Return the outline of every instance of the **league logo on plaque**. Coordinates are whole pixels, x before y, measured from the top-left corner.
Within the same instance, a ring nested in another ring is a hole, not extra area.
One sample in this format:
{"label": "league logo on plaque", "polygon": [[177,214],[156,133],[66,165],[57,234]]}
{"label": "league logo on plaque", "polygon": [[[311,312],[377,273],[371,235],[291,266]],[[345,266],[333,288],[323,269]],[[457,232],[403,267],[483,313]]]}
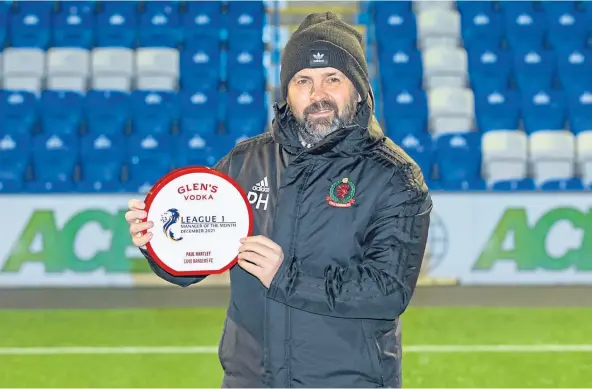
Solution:
{"label": "league logo on plaque", "polygon": [[146,249],[158,265],[173,275],[202,275],[222,273],[235,265],[241,238],[252,234],[253,217],[252,210],[245,193],[235,181],[220,172],[204,167],[188,167],[175,170],[159,180],[148,194],[145,201],[148,220],[154,221],[153,236]]}

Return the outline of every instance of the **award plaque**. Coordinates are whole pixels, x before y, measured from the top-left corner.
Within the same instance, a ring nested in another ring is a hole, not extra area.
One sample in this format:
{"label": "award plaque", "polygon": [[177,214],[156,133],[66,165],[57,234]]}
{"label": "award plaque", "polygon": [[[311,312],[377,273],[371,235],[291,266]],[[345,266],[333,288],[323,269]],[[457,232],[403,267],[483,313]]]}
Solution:
{"label": "award plaque", "polygon": [[158,265],[167,272],[177,276],[219,274],[229,269],[236,263],[241,238],[251,235],[253,226],[253,216],[252,209],[246,195],[242,189],[234,180],[222,173],[206,167],[187,167],[172,171],[158,181],[146,196],[145,203],[147,215],[146,220],[154,221],[153,236],[146,246],[147,250]]}

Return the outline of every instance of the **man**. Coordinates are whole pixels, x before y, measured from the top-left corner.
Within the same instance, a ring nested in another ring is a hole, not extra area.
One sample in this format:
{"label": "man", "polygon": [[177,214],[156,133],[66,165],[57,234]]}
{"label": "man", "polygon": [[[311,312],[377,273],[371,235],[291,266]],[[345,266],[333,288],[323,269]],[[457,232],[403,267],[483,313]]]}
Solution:
{"label": "man", "polygon": [[[271,131],[240,143],[216,165],[216,169],[232,177],[245,189],[265,179],[269,187],[268,201],[253,204],[255,226],[253,236],[241,240],[238,265],[231,268],[231,298],[219,348],[219,356],[224,372],[223,387],[401,387],[401,353],[399,317],[407,307],[414,291],[425,249],[432,203],[420,169],[403,151],[383,135],[373,115],[374,104],[360,34],[331,13],[309,15],[287,43],[282,59],[281,82],[283,102],[274,106],[275,117]],[[177,285],[186,286],[199,282],[204,277],[174,277],[157,267],[143,247],[152,238],[150,233],[140,237],[137,233],[152,228],[152,222],[135,223],[145,215],[142,202],[132,201],[127,215],[134,244],[140,247],[157,275]]]}

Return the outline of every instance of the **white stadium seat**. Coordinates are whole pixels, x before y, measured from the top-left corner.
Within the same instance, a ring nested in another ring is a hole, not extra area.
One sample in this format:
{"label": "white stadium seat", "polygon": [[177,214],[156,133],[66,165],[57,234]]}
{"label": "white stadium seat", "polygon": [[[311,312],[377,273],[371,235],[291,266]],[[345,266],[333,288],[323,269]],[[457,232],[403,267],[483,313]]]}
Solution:
{"label": "white stadium seat", "polygon": [[49,89],[58,90],[73,90],[82,92],[86,91],[90,73],[90,52],[84,49],[78,48],[53,48],[48,50],[47,55],[47,85]]}
{"label": "white stadium seat", "polygon": [[45,52],[39,49],[29,48],[6,48],[3,53],[2,64],[3,89],[16,89],[30,91],[39,94],[43,84],[46,69]]}
{"label": "white stadium seat", "polygon": [[467,54],[466,49],[458,47],[434,46],[423,50],[423,66],[425,86],[429,89],[443,86],[460,87],[464,87],[467,83],[467,73],[468,69]]}
{"label": "white stadium seat", "polygon": [[487,132],[482,136],[482,158],[484,178],[490,183],[503,180],[522,179],[528,176],[528,137],[523,131],[513,130],[499,130]]}
{"label": "white stadium seat", "polygon": [[428,91],[428,104],[430,131],[437,135],[445,133],[456,132],[471,131],[474,127],[474,98],[472,90],[468,88],[442,87],[438,87]]}
{"label": "white stadium seat", "polygon": [[539,131],[532,133],[529,137],[529,149],[531,170],[533,178],[538,185],[548,180],[564,179],[568,179],[575,176],[575,163],[576,153],[575,136],[571,132],[564,130],[550,130],[546,131]]}
{"label": "white stadium seat", "polygon": [[417,15],[417,34],[419,43],[421,48],[425,48],[435,46],[445,46],[454,47],[459,45],[461,34],[461,22],[459,12],[455,10],[443,9],[438,7],[428,9],[421,12]]}
{"label": "white stadium seat", "polygon": [[91,55],[92,83],[92,88],[103,89],[112,89],[125,91],[129,91],[132,85],[132,81],[134,74],[134,53],[131,49],[125,48],[95,48]]}
{"label": "white stadium seat", "polygon": [[140,48],[136,50],[135,60],[136,68],[136,84],[139,89],[158,89],[173,90],[177,89],[179,74],[179,54],[178,50],[170,48]]}
{"label": "white stadium seat", "polygon": [[576,149],[577,167],[583,182],[588,187],[592,182],[592,130],[590,131],[585,131],[578,134],[576,138]]}

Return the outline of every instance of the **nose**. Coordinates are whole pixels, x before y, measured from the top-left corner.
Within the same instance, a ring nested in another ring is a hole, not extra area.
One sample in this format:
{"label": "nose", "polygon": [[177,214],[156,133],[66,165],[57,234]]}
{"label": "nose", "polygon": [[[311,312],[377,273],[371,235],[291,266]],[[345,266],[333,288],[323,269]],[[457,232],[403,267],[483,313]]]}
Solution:
{"label": "nose", "polygon": [[318,85],[314,85],[312,89],[311,88],[311,93],[310,98],[313,103],[316,102],[320,101],[326,98],[326,94],[322,86]]}

